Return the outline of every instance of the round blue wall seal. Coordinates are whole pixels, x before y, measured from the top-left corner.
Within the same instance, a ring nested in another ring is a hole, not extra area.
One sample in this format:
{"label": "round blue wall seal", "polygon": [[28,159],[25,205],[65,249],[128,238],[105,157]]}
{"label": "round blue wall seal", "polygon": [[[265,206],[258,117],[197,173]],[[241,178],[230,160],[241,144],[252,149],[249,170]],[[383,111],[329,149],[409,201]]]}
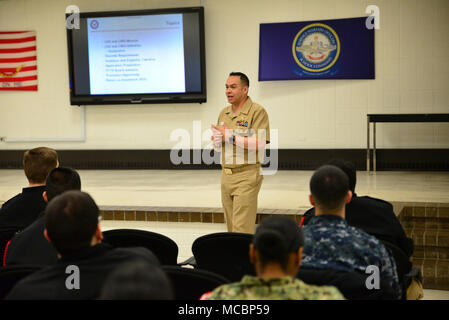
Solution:
{"label": "round blue wall seal", "polygon": [[320,23],[313,23],[302,28],[295,37],[292,46],[292,50],[293,56],[297,64],[303,69],[313,73],[317,73],[322,72],[332,67],[336,62],[340,54],[340,41],[336,32],[330,26]]}

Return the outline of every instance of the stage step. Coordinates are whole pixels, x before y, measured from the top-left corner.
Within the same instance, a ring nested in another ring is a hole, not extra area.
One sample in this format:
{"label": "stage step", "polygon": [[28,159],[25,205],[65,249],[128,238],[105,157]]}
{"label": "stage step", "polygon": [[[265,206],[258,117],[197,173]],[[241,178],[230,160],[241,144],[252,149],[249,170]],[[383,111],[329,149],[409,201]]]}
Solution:
{"label": "stage step", "polygon": [[423,278],[423,287],[426,289],[449,290],[449,204],[429,203],[422,204],[417,203],[413,204],[405,204],[399,215],[399,219],[408,237],[412,237],[415,247],[412,262],[414,267],[420,268]]}
{"label": "stage step", "polygon": [[[155,207],[133,206],[100,206],[100,214],[104,220],[140,221],[182,222],[225,223],[223,208],[186,207]],[[259,208],[256,219],[256,223],[267,217],[275,215],[278,216],[284,216],[293,219],[299,223],[304,213],[309,208],[289,209],[277,209]]]}

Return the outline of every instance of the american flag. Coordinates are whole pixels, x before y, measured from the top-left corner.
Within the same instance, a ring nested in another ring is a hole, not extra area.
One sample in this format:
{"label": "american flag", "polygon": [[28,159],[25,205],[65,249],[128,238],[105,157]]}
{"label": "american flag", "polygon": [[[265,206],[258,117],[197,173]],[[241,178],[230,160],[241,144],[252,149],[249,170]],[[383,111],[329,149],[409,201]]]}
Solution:
{"label": "american flag", "polygon": [[35,31],[12,31],[8,32],[0,32],[0,90],[37,91],[37,71],[36,48],[36,35]]}

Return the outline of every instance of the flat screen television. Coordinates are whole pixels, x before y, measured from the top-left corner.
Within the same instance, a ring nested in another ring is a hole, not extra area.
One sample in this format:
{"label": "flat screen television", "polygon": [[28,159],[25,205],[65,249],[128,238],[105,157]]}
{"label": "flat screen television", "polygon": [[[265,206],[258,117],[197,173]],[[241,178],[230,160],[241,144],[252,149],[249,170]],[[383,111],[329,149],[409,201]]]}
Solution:
{"label": "flat screen television", "polygon": [[185,8],[155,9],[149,10],[79,13],[79,28],[67,29],[70,96],[71,105],[128,104],[159,103],[199,103],[206,102],[206,81],[204,27],[204,7],[187,7]]}

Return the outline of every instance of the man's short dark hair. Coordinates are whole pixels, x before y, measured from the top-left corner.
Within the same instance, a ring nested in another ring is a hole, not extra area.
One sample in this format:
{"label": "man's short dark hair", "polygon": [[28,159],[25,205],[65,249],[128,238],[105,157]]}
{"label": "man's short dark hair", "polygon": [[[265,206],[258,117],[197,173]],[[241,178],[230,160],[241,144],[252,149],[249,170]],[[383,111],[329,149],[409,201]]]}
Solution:
{"label": "man's short dark hair", "polygon": [[69,190],[81,190],[81,182],[79,174],[74,170],[70,168],[66,167],[59,167],[52,170],[49,174],[46,181],[46,190],[48,202],[57,196]]}
{"label": "man's short dark hair", "polygon": [[231,76],[239,76],[242,84],[244,86],[248,86],[249,88],[249,79],[244,73],[240,72],[232,72],[228,75]]}
{"label": "man's short dark hair", "polygon": [[25,174],[27,178],[30,183],[44,183],[50,171],[57,166],[58,162],[58,157],[57,152],[53,149],[45,147],[38,147],[25,152],[23,158],[23,165]]}
{"label": "man's short dark hair", "polygon": [[46,208],[45,215],[45,225],[49,237],[56,250],[62,255],[76,253],[91,246],[91,241],[96,231],[98,223],[99,210],[94,200],[86,193],[78,191],[67,191],[51,200]]}
{"label": "man's short dark hair", "polygon": [[346,174],[342,170],[335,166],[331,165],[326,165],[317,169],[310,179],[310,190],[317,207],[319,207],[324,211],[334,211],[339,209],[344,206],[348,190],[349,190],[349,180]]}
{"label": "man's short dark hair", "polygon": [[150,263],[141,259],[138,259],[120,264],[111,272],[104,282],[101,292],[100,299],[103,300],[174,300],[174,294],[172,284],[169,278],[163,269],[159,266]]}
{"label": "man's short dark hair", "polygon": [[346,160],[338,159],[333,159],[326,164],[331,165],[338,167],[348,176],[349,180],[349,188],[353,193],[355,192],[356,180],[356,169],[355,165],[351,162]]}

